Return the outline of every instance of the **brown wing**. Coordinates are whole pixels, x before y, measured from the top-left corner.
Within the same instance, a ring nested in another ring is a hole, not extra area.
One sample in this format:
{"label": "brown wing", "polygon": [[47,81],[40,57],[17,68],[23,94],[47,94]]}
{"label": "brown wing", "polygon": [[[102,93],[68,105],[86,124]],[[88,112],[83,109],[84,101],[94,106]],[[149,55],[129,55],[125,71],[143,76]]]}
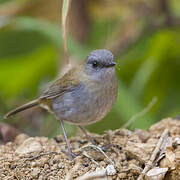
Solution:
{"label": "brown wing", "polygon": [[75,69],[72,69],[66,73],[63,77],[58,79],[54,81],[54,83],[48,87],[48,89],[44,91],[44,92],[40,97],[40,99],[51,99],[61,95],[62,94],[68,91],[70,91],[74,88],[80,84],[80,83],[77,72],[76,73]]}

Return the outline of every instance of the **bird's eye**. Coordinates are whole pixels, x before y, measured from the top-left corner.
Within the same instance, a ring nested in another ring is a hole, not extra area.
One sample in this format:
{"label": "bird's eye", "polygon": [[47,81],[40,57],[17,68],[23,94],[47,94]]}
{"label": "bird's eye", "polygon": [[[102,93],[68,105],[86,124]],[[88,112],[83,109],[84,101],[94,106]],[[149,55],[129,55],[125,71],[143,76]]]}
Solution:
{"label": "bird's eye", "polygon": [[98,62],[97,61],[93,61],[92,64],[94,68],[97,68],[98,64]]}

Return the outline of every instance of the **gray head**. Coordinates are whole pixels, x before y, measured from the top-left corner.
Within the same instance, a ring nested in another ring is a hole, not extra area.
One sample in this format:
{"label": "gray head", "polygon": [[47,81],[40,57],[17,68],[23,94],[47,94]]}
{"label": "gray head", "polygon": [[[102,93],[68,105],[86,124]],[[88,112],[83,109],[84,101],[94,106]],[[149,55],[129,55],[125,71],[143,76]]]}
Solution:
{"label": "gray head", "polygon": [[113,55],[109,50],[103,49],[98,49],[100,50],[95,50],[91,52],[87,58],[86,65],[87,63],[88,68],[93,69],[91,70],[95,70],[97,71],[101,69],[108,68],[115,66],[117,64],[113,61],[114,59]]}

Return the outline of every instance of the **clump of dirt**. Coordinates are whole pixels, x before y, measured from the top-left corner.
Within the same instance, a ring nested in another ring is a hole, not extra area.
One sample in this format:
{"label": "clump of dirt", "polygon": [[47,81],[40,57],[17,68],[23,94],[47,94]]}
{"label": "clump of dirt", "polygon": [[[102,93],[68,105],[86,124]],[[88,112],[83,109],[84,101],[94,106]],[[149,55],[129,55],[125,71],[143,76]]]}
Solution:
{"label": "clump of dirt", "polygon": [[30,137],[24,134],[21,134],[16,137],[14,141],[0,146],[0,179],[5,180],[16,179],[35,180],[33,179],[44,180],[59,180],[64,179],[68,180],[73,179],[94,179],[98,177],[104,179],[137,179],[143,170],[151,156],[152,153],[156,146],[163,131],[167,128],[169,133],[169,137],[172,143],[171,147],[166,148],[163,152],[163,156],[155,163],[156,167],[168,169],[164,175],[163,179],[179,179],[180,175],[180,121],[168,118],[161,121],[154,125],[147,131],[138,129],[132,132],[132,131],[125,129],[120,129],[113,131],[107,131],[102,136],[94,134],[91,135],[102,149],[101,153],[97,147],[91,145],[85,137],[76,136],[69,139],[73,152],[79,155],[74,161],[70,160],[66,154],[62,152],[62,149],[66,149],[66,145],[62,136],[51,139],[44,137]]}

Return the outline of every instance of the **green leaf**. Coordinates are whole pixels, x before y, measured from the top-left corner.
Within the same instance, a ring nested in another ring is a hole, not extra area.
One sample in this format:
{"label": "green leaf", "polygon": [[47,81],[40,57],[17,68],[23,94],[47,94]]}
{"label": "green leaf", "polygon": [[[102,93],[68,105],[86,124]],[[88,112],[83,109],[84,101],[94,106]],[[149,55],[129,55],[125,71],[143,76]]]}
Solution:
{"label": "green leaf", "polygon": [[43,47],[32,53],[20,56],[12,57],[0,60],[0,88],[3,94],[6,98],[11,98],[18,95],[22,94],[25,91],[32,92],[37,85],[39,84],[43,77],[47,76],[48,75],[52,75],[56,74],[51,72],[56,72],[56,55],[55,50],[51,47]]}
{"label": "green leaf", "polygon": [[[16,18],[15,20],[11,22],[11,26],[12,26],[16,29],[30,31],[37,31],[49,38],[57,47],[63,49],[63,43],[61,27],[57,25],[48,23],[48,22],[42,20],[38,20],[33,18],[27,17],[19,17],[21,18]],[[83,60],[87,55],[89,51],[90,51],[88,47],[82,46],[71,38],[70,36],[69,38],[67,38],[69,52],[78,59]],[[13,25],[14,23],[14,27]]]}

